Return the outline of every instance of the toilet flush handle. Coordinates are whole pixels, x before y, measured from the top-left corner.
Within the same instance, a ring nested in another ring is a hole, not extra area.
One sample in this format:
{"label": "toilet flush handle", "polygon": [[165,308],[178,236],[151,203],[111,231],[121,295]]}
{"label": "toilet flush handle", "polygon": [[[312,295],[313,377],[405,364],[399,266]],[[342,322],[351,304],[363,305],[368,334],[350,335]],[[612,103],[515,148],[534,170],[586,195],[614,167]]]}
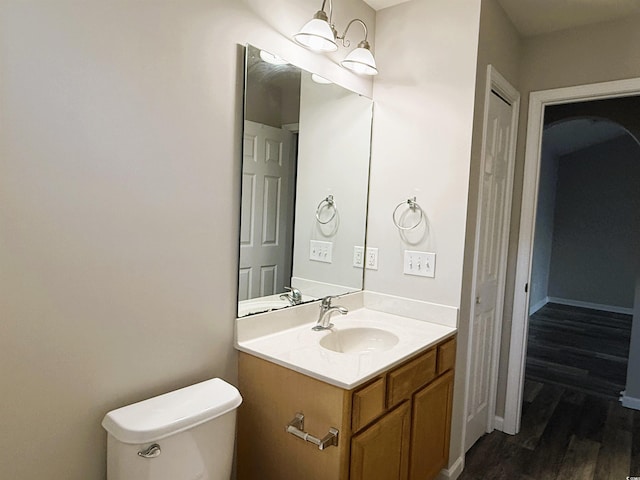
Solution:
{"label": "toilet flush handle", "polygon": [[161,450],[160,446],[156,443],[154,443],[144,450],[138,452],[138,456],[145,458],[153,458],[157,457],[161,454]]}

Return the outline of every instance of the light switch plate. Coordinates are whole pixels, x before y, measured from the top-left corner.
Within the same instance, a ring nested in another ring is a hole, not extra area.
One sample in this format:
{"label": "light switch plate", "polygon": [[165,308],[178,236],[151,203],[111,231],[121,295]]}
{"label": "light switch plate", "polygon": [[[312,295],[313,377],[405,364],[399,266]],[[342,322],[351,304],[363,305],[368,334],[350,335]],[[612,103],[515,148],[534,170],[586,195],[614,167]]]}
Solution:
{"label": "light switch plate", "polygon": [[311,240],[310,243],[309,260],[327,263],[332,263],[332,247],[333,243],[331,242]]}
{"label": "light switch plate", "polygon": [[416,251],[407,251],[404,252],[404,274],[411,275],[429,277],[435,277],[435,253]]}
{"label": "light switch plate", "polygon": [[360,246],[354,246],[353,255],[353,267],[362,268],[364,267],[364,247]]}

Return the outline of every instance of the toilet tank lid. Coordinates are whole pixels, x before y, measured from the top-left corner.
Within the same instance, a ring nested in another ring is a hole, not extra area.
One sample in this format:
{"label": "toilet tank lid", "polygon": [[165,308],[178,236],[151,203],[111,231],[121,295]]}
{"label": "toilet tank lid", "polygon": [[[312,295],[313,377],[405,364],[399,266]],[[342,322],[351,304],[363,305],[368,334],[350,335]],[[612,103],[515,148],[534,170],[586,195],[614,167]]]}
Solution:
{"label": "toilet tank lid", "polygon": [[121,442],[131,444],[142,444],[155,441],[198,425],[234,410],[241,404],[242,399],[237,389],[233,386],[218,378],[206,381],[126,406],[117,409],[107,413],[102,422],[102,426],[114,437]]}

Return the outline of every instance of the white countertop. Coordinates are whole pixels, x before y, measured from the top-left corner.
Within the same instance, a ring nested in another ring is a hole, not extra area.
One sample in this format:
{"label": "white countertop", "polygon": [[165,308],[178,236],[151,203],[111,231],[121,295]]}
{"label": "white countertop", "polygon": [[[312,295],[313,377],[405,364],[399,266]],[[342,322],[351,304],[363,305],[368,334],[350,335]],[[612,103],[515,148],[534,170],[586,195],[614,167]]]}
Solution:
{"label": "white countertop", "polygon": [[[332,330],[320,331],[312,331],[315,321],[255,338],[237,342],[237,348],[241,351],[264,359],[342,388],[350,390],[360,385],[384,371],[402,362],[417,353],[427,349],[455,333],[456,329],[452,327],[364,308],[350,311],[346,316],[336,315],[331,318],[335,326]],[[377,328],[391,332],[398,336],[399,342],[387,350],[374,352],[352,353],[340,353],[320,347],[320,340],[334,330],[338,330],[355,327],[366,327]]]}

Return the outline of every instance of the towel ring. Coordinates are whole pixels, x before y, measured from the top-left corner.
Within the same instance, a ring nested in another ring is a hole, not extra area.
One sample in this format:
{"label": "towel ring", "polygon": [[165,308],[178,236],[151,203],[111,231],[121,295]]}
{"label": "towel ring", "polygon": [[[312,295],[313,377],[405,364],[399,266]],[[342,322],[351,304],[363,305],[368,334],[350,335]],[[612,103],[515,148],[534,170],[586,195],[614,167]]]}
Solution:
{"label": "towel ring", "polygon": [[[416,196],[407,200],[397,205],[393,212],[392,217],[393,222],[396,227],[400,230],[405,231],[412,230],[419,226],[422,221],[424,216],[424,212],[420,206],[416,201]],[[420,214],[418,221],[414,225],[408,226],[402,226],[396,218],[397,216],[398,209],[405,204],[408,204],[410,210],[414,211],[418,210]]]}
{"label": "towel ring", "polygon": [[[333,195],[329,195],[319,203],[316,210],[315,216],[318,223],[323,224],[327,224],[332,221],[335,217],[337,213],[337,206],[335,201]],[[324,221],[320,219],[320,214],[321,210],[326,209],[330,209],[328,208],[332,208],[333,212],[329,219]]]}

